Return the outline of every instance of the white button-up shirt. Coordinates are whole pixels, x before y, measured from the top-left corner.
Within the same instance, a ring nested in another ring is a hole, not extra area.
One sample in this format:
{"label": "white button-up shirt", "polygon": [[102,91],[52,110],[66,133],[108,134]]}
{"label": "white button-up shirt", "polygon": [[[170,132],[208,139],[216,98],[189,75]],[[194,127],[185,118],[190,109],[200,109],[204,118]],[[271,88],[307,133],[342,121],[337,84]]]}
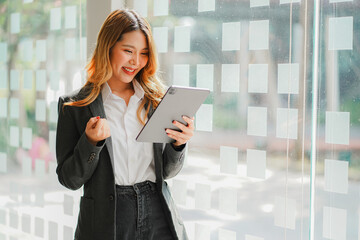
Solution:
{"label": "white button-up shirt", "polygon": [[[102,97],[106,116],[109,126],[112,140],[114,161],[113,162],[115,181],[116,185],[133,185],[133,184],[148,180],[155,182],[156,179],[155,172],[153,148],[153,143],[136,142],[136,138],[142,127],[142,125],[137,118],[137,110],[144,96],[144,91],[139,83],[134,78],[133,83],[135,94],[131,97],[127,106],[125,101],[120,97],[112,93],[111,89],[107,83],[104,84],[102,91]],[[145,115],[145,109],[141,114]]]}

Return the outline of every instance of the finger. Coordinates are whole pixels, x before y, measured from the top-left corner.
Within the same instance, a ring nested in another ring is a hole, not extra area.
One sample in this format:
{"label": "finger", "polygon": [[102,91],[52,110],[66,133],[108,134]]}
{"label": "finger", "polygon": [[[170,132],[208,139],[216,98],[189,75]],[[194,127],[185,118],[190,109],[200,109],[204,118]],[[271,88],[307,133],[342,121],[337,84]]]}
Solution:
{"label": "finger", "polygon": [[99,116],[95,117],[90,118],[87,124],[89,127],[94,128],[95,128],[96,124],[100,118]]}
{"label": "finger", "polygon": [[182,116],[184,120],[188,123],[188,127],[193,128],[194,128],[194,117],[190,118],[184,115]]}
{"label": "finger", "polygon": [[175,120],[172,122],[174,126],[178,127],[180,130],[184,131],[188,131],[187,127],[183,124]]}
{"label": "finger", "polygon": [[179,143],[179,145],[186,143],[186,140],[183,139],[175,135],[173,135],[169,133],[167,133],[168,136],[173,139],[176,140],[177,143]]}
{"label": "finger", "polygon": [[182,133],[174,130],[168,129],[167,128],[166,132],[169,136],[170,133],[171,136],[175,136],[177,141],[177,139],[180,139],[184,140],[186,141],[190,139],[191,137],[190,133],[184,133],[184,132]]}
{"label": "finger", "polygon": [[102,130],[104,123],[103,119],[99,119],[99,121],[98,121],[94,130],[96,131],[96,136],[100,137],[102,134]]}

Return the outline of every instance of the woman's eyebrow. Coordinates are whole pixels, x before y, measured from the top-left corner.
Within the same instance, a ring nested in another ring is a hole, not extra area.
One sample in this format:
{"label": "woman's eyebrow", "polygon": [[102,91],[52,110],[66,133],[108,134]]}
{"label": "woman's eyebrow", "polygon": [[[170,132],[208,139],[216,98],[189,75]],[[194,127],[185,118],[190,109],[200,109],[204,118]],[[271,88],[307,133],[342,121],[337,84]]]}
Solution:
{"label": "woman's eyebrow", "polygon": [[[124,44],[121,46],[126,47],[136,49],[133,45]],[[142,49],[143,50],[148,50],[147,46],[146,48]]]}

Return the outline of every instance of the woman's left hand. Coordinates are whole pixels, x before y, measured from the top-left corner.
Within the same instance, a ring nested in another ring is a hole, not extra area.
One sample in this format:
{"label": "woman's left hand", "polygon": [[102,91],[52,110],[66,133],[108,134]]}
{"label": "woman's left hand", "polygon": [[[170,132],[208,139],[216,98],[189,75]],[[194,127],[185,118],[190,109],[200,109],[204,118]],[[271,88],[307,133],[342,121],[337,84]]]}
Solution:
{"label": "woman's left hand", "polygon": [[179,128],[182,132],[174,130],[168,129],[166,129],[166,132],[169,137],[177,141],[172,144],[175,146],[179,146],[184,144],[190,140],[194,133],[194,117],[192,118],[186,117],[188,116],[183,116],[183,119],[187,122],[187,126],[177,121],[173,121],[173,125]]}

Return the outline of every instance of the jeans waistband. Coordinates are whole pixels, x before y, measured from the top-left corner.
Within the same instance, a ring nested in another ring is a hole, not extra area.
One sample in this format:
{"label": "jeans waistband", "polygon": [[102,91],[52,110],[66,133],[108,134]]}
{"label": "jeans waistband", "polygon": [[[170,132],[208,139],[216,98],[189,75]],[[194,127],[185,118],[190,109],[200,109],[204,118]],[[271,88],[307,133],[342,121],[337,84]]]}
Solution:
{"label": "jeans waistband", "polygon": [[153,182],[147,180],[147,181],[142,182],[134,184],[135,185],[116,185],[116,193],[119,194],[127,194],[125,193],[132,194],[140,194],[147,191],[155,191],[156,189],[156,184]]}

